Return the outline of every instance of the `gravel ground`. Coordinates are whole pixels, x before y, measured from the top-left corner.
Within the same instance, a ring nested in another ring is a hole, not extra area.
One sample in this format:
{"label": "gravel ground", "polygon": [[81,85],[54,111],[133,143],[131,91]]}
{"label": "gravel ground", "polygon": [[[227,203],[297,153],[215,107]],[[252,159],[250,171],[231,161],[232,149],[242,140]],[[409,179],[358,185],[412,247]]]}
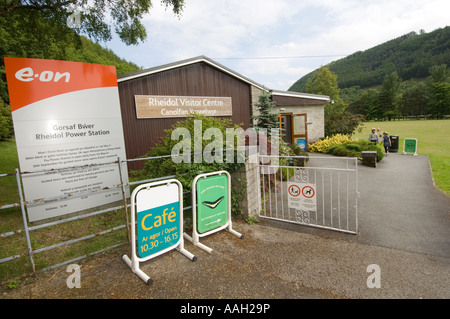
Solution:
{"label": "gravel ground", "polygon": [[[21,283],[18,288],[10,289],[4,286],[0,292],[1,298],[61,299],[73,298],[92,299],[104,298],[149,299],[309,299],[375,298],[390,299],[419,298],[446,299],[450,297],[450,258],[440,257],[363,244],[350,240],[325,237],[274,227],[267,222],[251,225],[240,222],[234,224],[236,230],[245,235],[244,240],[224,231],[203,238],[201,242],[213,248],[213,253],[209,254],[187,242],[184,247],[199,258],[194,263],[175,250],[141,264],[141,269],[154,279],[153,285],[147,285],[131,271],[121,258],[127,247],[78,263],[81,268],[81,288],[68,288],[66,282],[69,274],[64,267],[42,273]],[[373,263],[380,266],[380,288],[368,288],[367,281],[371,274],[366,268]]]}

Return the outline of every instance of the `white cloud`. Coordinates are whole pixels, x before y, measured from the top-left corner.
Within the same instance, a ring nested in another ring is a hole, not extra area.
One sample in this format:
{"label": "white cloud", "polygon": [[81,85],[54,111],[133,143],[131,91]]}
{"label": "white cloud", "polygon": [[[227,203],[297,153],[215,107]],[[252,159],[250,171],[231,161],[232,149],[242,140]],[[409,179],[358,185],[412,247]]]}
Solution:
{"label": "white cloud", "polygon": [[218,59],[223,58],[281,57],[340,55],[347,55],[359,50],[364,50],[412,31],[423,29],[430,32],[447,24],[450,5],[448,0],[415,1],[409,0],[302,0],[189,0],[179,20],[171,11],[155,1],[151,13],[144,20],[148,33],[148,41],[136,47],[126,48],[125,45],[114,43],[112,49],[122,57],[144,67],[154,66],[200,55],[205,55],[258,82],[274,89],[287,89],[299,78],[315,69],[341,57],[322,57],[279,59]]}

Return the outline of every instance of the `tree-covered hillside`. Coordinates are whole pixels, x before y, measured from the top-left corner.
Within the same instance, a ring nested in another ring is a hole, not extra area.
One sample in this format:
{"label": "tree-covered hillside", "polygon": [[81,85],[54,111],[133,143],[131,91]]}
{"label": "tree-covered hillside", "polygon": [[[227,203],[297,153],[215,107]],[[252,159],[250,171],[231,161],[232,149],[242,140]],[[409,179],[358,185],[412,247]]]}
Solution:
{"label": "tree-covered hillside", "polygon": [[46,19],[41,18],[36,14],[28,19],[13,19],[10,17],[0,17],[0,97],[7,103],[9,103],[4,65],[4,56],[13,57],[36,58],[62,60],[112,65],[116,67],[117,74],[122,74],[138,70],[139,66],[120,58],[110,50],[104,48],[85,37],[77,35],[72,29],[68,28],[61,33],[61,25]]}
{"label": "tree-covered hillside", "polygon": [[[333,62],[327,65],[330,71],[337,75],[338,87],[342,89],[358,86],[361,88],[366,88],[381,85],[385,77],[393,72],[397,72],[398,76],[404,81],[412,79],[421,79],[429,76],[429,68],[435,65],[450,64],[450,26],[428,33],[422,32],[419,34],[412,32],[374,47],[363,52],[359,51],[342,59]],[[301,78],[290,87],[289,91],[305,92],[306,88],[306,83],[317,70],[308,74]]]}
{"label": "tree-covered hillside", "polygon": [[63,60],[110,65],[115,66],[117,74],[121,74],[139,70],[138,66],[119,57],[110,50],[105,48],[83,36],[78,35],[70,28],[53,19],[48,19],[40,15],[40,13],[34,13],[30,15],[25,14],[17,16],[8,15],[0,16],[0,139],[9,138],[13,133],[11,115],[4,63],[4,57],[18,57]]}

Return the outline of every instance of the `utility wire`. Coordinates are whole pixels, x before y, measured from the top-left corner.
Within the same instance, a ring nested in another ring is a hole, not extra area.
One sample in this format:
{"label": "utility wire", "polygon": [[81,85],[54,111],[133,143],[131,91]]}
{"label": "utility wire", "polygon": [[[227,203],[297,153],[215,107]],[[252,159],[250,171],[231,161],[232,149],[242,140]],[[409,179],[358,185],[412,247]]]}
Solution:
{"label": "utility wire", "polygon": [[302,56],[282,57],[275,57],[277,56],[271,57],[230,57],[216,58],[212,58],[216,60],[223,59],[229,59],[244,60],[248,60],[267,59],[294,59],[311,58],[315,58],[334,57],[344,57],[348,55],[310,55],[308,56]]}

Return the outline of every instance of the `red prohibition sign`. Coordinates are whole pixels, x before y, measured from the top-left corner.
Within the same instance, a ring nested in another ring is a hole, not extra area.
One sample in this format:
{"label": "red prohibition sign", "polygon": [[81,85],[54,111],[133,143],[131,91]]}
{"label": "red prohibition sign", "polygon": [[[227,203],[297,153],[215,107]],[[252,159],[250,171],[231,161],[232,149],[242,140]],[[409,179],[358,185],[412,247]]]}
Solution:
{"label": "red prohibition sign", "polygon": [[[291,185],[290,187],[289,185],[288,191],[290,195],[295,197],[299,196],[301,192],[300,188],[296,185]],[[295,190],[293,189],[294,187],[295,189]]]}
{"label": "red prohibition sign", "polygon": [[315,193],[314,188],[313,188],[310,186],[305,186],[302,190],[302,192],[303,196],[307,198],[311,198],[314,197]]}

